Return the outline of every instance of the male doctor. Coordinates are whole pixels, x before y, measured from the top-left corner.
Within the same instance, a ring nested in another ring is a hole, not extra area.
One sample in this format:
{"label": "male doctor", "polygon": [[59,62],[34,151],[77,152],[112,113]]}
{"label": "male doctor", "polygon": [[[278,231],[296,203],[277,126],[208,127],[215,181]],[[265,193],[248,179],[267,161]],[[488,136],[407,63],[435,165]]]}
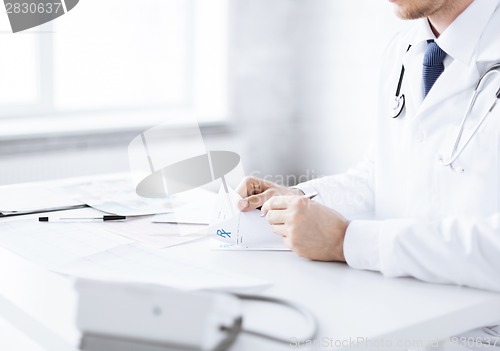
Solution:
{"label": "male doctor", "polygon": [[[296,188],[288,188],[252,177],[246,179],[237,190],[244,199],[239,204],[243,211],[261,207],[275,233],[282,235],[288,246],[299,255],[313,260],[344,261],[353,268],[378,271],[389,277],[412,276],[432,283],[449,283],[500,291],[500,100],[494,107],[451,167],[441,164],[449,159],[475,86],[482,74],[495,63],[500,62],[500,0],[390,0],[395,6],[398,16],[404,19],[418,19],[411,30],[397,35],[386,52],[381,78],[377,129],[374,148],[366,160],[344,174],[326,177],[299,184]],[[459,149],[467,140],[496,98],[495,93],[500,86],[500,73],[495,73],[487,82],[466,122]],[[398,117],[392,107],[399,80],[402,86],[398,94],[405,96],[405,105]],[[314,201],[300,196],[315,191],[320,194]],[[500,333],[500,327],[490,333]]]}

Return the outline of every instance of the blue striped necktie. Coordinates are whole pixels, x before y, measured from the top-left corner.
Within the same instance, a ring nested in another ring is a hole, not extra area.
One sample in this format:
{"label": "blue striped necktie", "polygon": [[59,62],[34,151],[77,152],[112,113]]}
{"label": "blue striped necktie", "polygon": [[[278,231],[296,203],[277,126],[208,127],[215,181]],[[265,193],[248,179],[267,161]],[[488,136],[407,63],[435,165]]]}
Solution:
{"label": "blue striped necktie", "polygon": [[443,62],[446,54],[433,40],[429,40],[426,50],[423,63],[423,75],[424,97],[426,97],[432,87],[444,70],[444,66]]}

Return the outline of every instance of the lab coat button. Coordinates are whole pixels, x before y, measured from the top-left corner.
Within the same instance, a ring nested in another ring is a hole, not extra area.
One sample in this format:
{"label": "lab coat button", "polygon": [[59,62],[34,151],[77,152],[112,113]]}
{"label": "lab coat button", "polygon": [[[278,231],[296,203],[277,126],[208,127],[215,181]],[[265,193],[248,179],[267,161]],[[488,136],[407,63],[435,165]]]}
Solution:
{"label": "lab coat button", "polygon": [[422,132],[417,132],[415,135],[415,141],[419,143],[422,143],[425,139],[424,133]]}

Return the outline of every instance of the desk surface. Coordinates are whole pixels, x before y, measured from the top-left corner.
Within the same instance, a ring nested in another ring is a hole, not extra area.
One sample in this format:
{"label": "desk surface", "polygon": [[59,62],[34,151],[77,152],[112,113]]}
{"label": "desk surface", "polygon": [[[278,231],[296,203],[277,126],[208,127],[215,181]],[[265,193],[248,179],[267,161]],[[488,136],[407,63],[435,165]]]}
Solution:
{"label": "desk surface", "polygon": [[[272,282],[273,286],[261,293],[287,299],[308,307],[318,318],[320,329],[312,349],[333,348],[348,346],[351,341],[361,341],[367,338],[382,338],[386,344],[381,349],[388,349],[390,345],[400,350],[418,346],[420,341],[431,341],[481,326],[496,324],[500,321],[500,294],[461,287],[429,284],[412,279],[388,279],[377,273],[352,270],[344,264],[315,262],[303,259],[290,252],[211,251],[208,240],[165,249],[172,255],[190,259],[207,267],[242,274]],[[36,341],[51,351],[74,349],[79,334],[73,325],[76,300],[72,282],[68,279],[40,268],[5,250],[0,248],[0,314]],[[293,337],[301,337],[300,320],[282,311],[269,306],[251,304],[245,310],[246,324],[250,327],[268,330],[290,338],[293,350]],[[244,335],[238,339],[232,350],[290,350],[290,345],[278,345]]]}

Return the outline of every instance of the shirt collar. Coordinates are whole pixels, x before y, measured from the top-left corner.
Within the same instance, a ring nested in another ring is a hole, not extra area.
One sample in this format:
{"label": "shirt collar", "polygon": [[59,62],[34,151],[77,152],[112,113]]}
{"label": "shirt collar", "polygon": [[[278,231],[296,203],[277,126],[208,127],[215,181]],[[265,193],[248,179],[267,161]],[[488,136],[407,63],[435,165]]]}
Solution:
{"label": "shirt collar", "polygon": [[430,40],[435,40],[439,47],[445,51],[451,57],[458,60],[467,65],[469,64],[471,60],[484,30],[495,10],[499,4],[500,0],[475,0],[455,20],[437,39],[432,31],[427,18],[423,18],[418,20],[416,31],[411,44],[415,46],[423,42]]}
{"label": "shirt collar", "polygon": [[500,1],[490,0],[476,0],[461,14],[457,18],[439,37],[436,42],[447,54],[468,66],[475,52],[482,34]]}
{"label": "shirt collar", "polygon": [[430,40],[434,40],[436,39],[434,34],[431,29],[430,25],[427,18],[422,18],[417,20],[417,23],[416,34],[414,37],[412,45],[416,45],[422,42]]}

